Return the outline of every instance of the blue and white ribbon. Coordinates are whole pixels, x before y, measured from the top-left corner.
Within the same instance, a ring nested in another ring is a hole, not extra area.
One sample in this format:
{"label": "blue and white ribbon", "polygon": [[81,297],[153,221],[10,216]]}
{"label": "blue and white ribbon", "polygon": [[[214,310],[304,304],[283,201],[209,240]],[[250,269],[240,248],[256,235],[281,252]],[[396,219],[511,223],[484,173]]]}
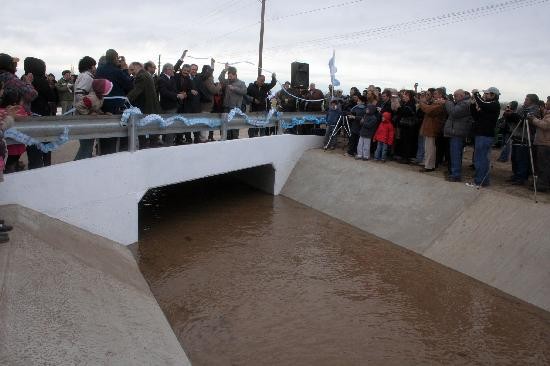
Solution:
{"label": "blue and white ribbon", "polygon": [[326,123],[326,118],[324,117],[310,116],[305,116],[300,118],[296,117],[292,118],[292,120],[288,121],[284,121],[284,119],[281,123],[281,128],[285,129],[289,129],[299,125],[308,124],[312,123],[316,125],[318,125]]}
{"label": "blue and white ribbon", "polygon": [[235,107],[228,113],[227,118],[227,122],[231,122],[234,119],[236,115],[242,116],[247,123],[253,126],[262,128],[269,124],[272,117],[274,116],[278,119],[281,115],[281,113],[276,111],[275,109],[271,109],[268,113],[265,120],[259,120],[253,119],[249,117],[243,112],[239,108]]}
{"label": "blue and white ribbon", "polygon": [[[149,114],[136,122],[136,126],[143,127],[157,122],[161,128],[166,128],[177,122],[179,122],[187,126],[205,125],[211,128],[219,128],[221,125],[221,120],[218,118],[187,118],[180,115],[173,116],[166,119],[157,114]],[[234,108],[227,114],[227,122],[231,122],[237,115],[242,116],[248,124],[257,127],[264,127],[271,122],[270,121],[273,116],[278,117],[282,114],[274,110],[270,110],[265,120],[257,120],[249,117],[238,108]],[[142,114],[141,110],[136,107],[132,107],[125,110],[122,115],[121,120],[121,125],[126,127],[129,120],[132,115],[138,115]]]}
{"label": "blue and white ribbon", "polygon": [[[166,128],[177,122],[179,122],[187,126],[205,125],[211,128],[218,128],[222,125],[220,119],[211,118],[186,118],[181,115],[172,116],[166,119],[157,114],[150,114],[136,122],[136,126],[143,127],[157,122],[161,128]],[[141,115],[142,113],[140,109],[136,107],[132,107],[125,110],[122,115],[121,120],[121,125],[126,127],[131,115]]]}
{"label": "blue and white ribbon", "polygon": [[61,146],[66,143],[69,139],[68,135],[69,131],[68,127],[65,127],[63,133],[55,140],[47,143],[43,143],[19,131],[15,128],[11,128],[5,131],[4,136],[5,137],[26,145],[29,146],[35,145],[44,153],[46,153],[57,150]]}
{"label": "blue and white ribbon", "polygon": [[322,102],[326,99],[314,99],[314,100],[302,98],[292,94],[286,90],[282,84],[278,81],[276,82],[281,86],[281,90],[283,91],[290,96],[298,100],[306,102]]}

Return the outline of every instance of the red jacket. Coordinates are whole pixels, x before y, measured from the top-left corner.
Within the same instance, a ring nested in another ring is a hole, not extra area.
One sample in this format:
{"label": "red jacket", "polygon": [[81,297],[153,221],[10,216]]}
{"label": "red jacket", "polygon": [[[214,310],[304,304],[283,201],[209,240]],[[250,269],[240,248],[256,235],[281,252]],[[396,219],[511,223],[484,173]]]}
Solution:
{"label": "red jacket", "polygon": [[376,131],[374,137],[374,141],[382,142],[388,145],[393,145],[394,141],[394,128],[391,119],[391,113],[385,111],[382,115],[382,121]]}

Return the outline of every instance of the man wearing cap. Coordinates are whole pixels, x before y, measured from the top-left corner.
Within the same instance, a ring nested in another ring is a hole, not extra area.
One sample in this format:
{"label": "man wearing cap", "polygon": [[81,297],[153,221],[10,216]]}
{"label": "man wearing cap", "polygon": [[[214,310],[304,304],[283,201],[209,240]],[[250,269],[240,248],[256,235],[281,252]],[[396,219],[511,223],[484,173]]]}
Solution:
{"label": "man wearing cap", "polygon": [[494,139],[496,124],[500,114],[500,107],[499,98],[500,92],[496,87],[491,87],[484,91],[483,98],[476,88],[472,91],[473,99],[470,108],[471,113],[474,120],[473,127],[473,133],[475,137],[475,147],[474,158],[475,174],[473,183],[467,183],[468,186],[488,186],[490,183],[489,173],[490,165],[489,156]]}
{"label": "man wearing cap", "polygon": [[56,83],[56,87],[59,97],[60,104],[62,109],[62,115],[72,108],[74,96],[73,98],[73,89],[72,76],[71,71],[65,69],[62,73],[62,78]]}

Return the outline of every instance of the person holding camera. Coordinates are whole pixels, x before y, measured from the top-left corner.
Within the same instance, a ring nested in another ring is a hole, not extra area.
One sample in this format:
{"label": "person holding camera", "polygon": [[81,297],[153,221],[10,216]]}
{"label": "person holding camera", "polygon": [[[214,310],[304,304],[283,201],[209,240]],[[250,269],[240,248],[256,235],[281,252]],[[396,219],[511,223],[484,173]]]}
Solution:
{"label": "person holding camera", "polygon": [[462,163],[464,143],[465,139],[469,136],[472,123],[469,98],[465,94],[464,90],[458,88],[453,95],[453,100],[448,100],[445,105],[448,118],[444,126],[444,136],[449,138],[450,154],[450,172],[447,180],[453,182],[462,182]]}
{"label": "person holding camera", "polygon": [[363,96],[359,95],[357,98],[357,104],[351,108],[350,112],[346,112],[347,117],[349,121],[350,130],[350,134],[347,152],[343,155],[354,157],[358,160],[357,150],[358,144],[360,137],[361,123],[360,125],[361,119],[366,115],[366,106],[365,104],[366,100]]}
{"label": "person holding camera", "polygon": [[396,112],[396,119],[400,132],[400,139],[396,140],[396,155],[400,155],[402,158],[397,162],[404,164],[409,164],[416,156],[418,144],[419,127],[419,121],[417,117],[417,113],[415,97],[415,92],[412,90],[405,90],[402,94],[401,99],[401,103]]}
{"label": "person holding camera", "polygon": [[544,118],[540,119],[532,115],[528,115],[529,124],[536,128],[536,134],[534,140],[534,144],[536,147],[537,167],[536,165],[537,174],[536,189],[540,192],[550,192],[550,99],[546,104],[546,108]]}
{"label": "person holding camera", "polygon": [[436,89],[433,93],[431,103],[428,98],[428,94],[421,94],[420,99],[419,108],[424,114],[423,122],[420,129],[420,133],[424,138],[425,151],[424,168],[419,171],[422,172],[431,172],[435,170],[436,162],[436,138],[440,135],[447,117],[447,114],[445,110],[446,94],[442,89]]}
{"label": "person holding camera", "polygon": [[501,123],[499,127],[500,132],[503,136],[503,147],[500,155],[497,161],[502,162],[506,162],[510,159],[511,145],[511,141],[509,141],[513,127],[513,126],[517,126],[520,120],[520,117],[517,112],[518,105],[518,101],[513,101],[508,105],[507,105],[499,123]]}
{"label": "person holding camera", "polygon": [[[529,146],[532,146],[535,135],[535,126],[524,124],[530,114],[535,118],[541,118],[541,113],[538,105],[539,97],[535,94],[528,94],[525,98],[523,106],[518,111],[519,118],[518,125],[513,126],[512,147],[512,152],[511,156],[512,164],[512,169],[513,175],[506,181],[513,185],[524,185],[532,173],[530,165],[530,155]],[[527,137],[530,136],[530,141]]]}
{"label": "person holding camera", "polygon": [[473,99],[470,107],[470,111],[474,120],[473,127],[473,133],[475,140],[474,162],[475,172],[473,183],[467,183],[468,186],[485,187],[490,185],[490,179],[489,175],[490,165],[490,159],[489,157],[493,143],[495,134],[496,124],[500,115],[500,105],[499,101],[500,91],[495,87],[491,87],[483,91],[483,98],[476,88],[472,92]]}

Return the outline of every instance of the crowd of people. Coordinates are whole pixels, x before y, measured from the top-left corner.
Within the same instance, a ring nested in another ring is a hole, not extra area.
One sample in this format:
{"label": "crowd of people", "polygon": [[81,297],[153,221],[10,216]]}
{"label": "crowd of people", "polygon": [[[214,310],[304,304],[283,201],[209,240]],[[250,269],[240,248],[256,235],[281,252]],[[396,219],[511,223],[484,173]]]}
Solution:
{"label": "crowd of people", "polygon": [[[405,164],[420,164],[423,172],[432,172],[444,162],[447,166],[447,180],[458,183],[463,180],[462,167],[464,146],[469,140],[474,146],[473,165],[475,169],[474,186],[490,186],[490,153],[498,131],[504,138],[500,161],[512,160],[511,184],[524,185],[533,171],[538,175],[538,191],[547,191],[550,187],[550,101],[542,102],[536,94],[528,94],[521,106],[513,100],[502,112],[499,89],[492,87],[480,93],[477,89],[470,92],[460,89],[451,94],[443,87],[418,92],[416,83],[414,90],[382,89],[372,85],[361,91],[353,86],[348,96],[330,86],[326,94],[312,84],[303,89],[294,87],[287,80],[276,94],[271,91],[278,83],[275,73],[268,84],[263,74],[247,86],[238,77],[236,68],[225,63],[218,78],[214,78],[215,60],[203,66],[200,72],[198,64],[186,63],[186,50],[174,64],[165,63],[158,74],[155,62],[128,62],[116,51],[110,48],[97,60],[87,55],[79,60],[77,75],[66,69],[59,80],[46,72],[46,63],[40,59],[28,57],[23,61],[24,72],[20,79],[16,75],[19,59],[4,53],[0,54],[0,81],[3,87],[0,110],[17,120],[33,114],[43,116],[60,113],[91,114],[121,114],[129,102],[146,114],[228,112],[236,107],[244,111],[264,112],[272,108],[287,112],[306,111],[327,113],[325,149],[334,149],[338,136],[334,134],[337,124],[350,125],[346,155],[364,160],[384,161],[392,159]],[[3,172],[8,173],[21,169],[20,155],[27,153],[29,169],[51,165],[51,153],[44,153],[35,146],[9,145]],[[211,131],[171,135],[139,136],[140,148],[206,142],[215,139]],[[82,139],[74,160],[89,158],[95,154],[110,154],[127,148],[127,140],[120,138]],[[248,128],[248,137],[274,134],[274,128]],[[239,138],[239,130],[229,129],[227,139]],[[295,128],[284,132],[303,133]]]}
{"label": "crowd of people", "polygon": [[[214,79],[215,59],[199,71],[199,65],[185,63],[186,50],[174,64],[165,63],[158,74],[154,61],[129,63],[113,49],[109,49],[96,61],[93,57],[85,56],[78,62],[78,75],[74,75],[70,70],[64,70],[60,79],[56,81],[54,74],[46,74],[46,63],[40,59],[29,56],[23,60],[24,71],[20,79],[16,75],[19,59],[4,53],[0,54],[0,81],[4,85],[1,109],[17,106],[17,119],[32,115],[44,116],[60,114],[73,113],[80,115],[109,114],[121,114],[128,105],[128,101],[146,114],[153,114],[227,112],[236,107],[250,112],[263,112],[271,108],[271,91],[277,84],[276,74],[272,74],[270,83],[266,83],[265,76],[261,75],[248,86],[238,78],[236,68],[226,63],[218,78]],[[9,145],[4,172],[9,173],[23,169],[20,158],[26,151],[28,159],[28,170],[51,165],[51,153],[43,153],[35,146]],[[192,133],[148,136],[139,136],[140,148],[207,142],[214,139],[214,132],[197,132]],[[127,140],[120,138],[82,139],[74,160],[92,157],[94,153],[104,155],[127,149]],[[297,91],[302,99],[313,101],[297,105],[291,94],[280,95],[280,106],[286,110],[294,110],[322,111],[323,93],[312,84],[311,89]],[[248,136],[270,135],[275,132],[273,128],[249,128]],[[227,139],[238,139],[239,129],[230,129],[227,133]],[[290,91],[290,83],[286,82],[282,88]]]}
{"label": "crowd of people", "polygon": [[432,88],[425,91],[387,89],[383,90],[371,85],[361,93],[357,88],[351,88],[349,97],[330,98],[325,139],[325,149],[334,149],[336,141],[335,128],[349,126],[349,136],[346,155],[358,159],[385,162],[388,156],[402,164],[419,164],[422,172],[431,172],[444,163],[448,166],[446,180],[453,182],[462,182],[463,153],[466,143],[471,142],[474,147],[473,164],[475,171],[473,182],[466,182],[467,185],[477,187],[490,185],[491,150],[496,145],[495,136],[501,136],[502,151],[498,159],[502,162],[512,160],[512,174],[508,180],[511,185],[525,185],[530,175],[537,176],[536,187],[539,192],[547,192],[550,188],[550,96],[545,102],[535,94],[528,94],[520,108],[518,101],[512,101],[501,111],[500,92],[495,86],[482,91],[474,90],[470,92],[460,89],[449,95],[444,87]]}

